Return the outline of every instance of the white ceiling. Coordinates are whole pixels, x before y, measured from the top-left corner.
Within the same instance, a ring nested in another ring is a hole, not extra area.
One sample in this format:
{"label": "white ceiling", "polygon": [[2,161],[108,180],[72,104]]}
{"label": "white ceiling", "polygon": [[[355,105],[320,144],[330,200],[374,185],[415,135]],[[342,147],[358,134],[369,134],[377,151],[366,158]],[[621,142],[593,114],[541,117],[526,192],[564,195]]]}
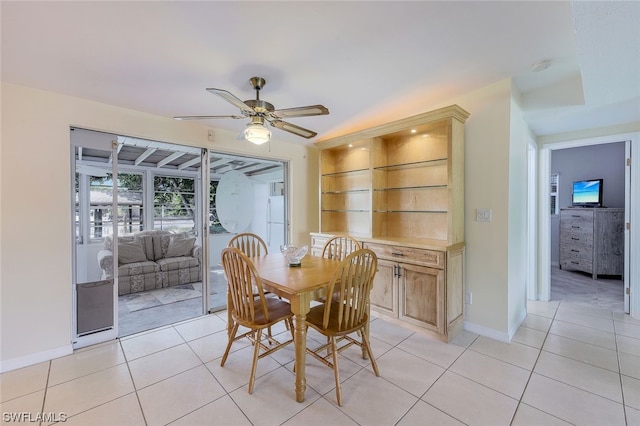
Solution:
{"label": "white ceiling", "polygon": [[[36,2],[1,2],[2,81],[66,94],[167,117],[179,115],[237,115],[236,107],[205,91],[206,87],[224,88],[244,100],[256,97],[247,79],[255,75],[267,79],[260,96],[280,109],[321,103],[330,109],[330,115],[288,119],[291,123],[314,130],[323,139],[430,110],[453,98],[511,76],[524,95],[525,117],[537,136],[640,121],[640,2],[497,1],[327,2],[300,1],[220,2]],[[206,120],[205,125],[240,132],[248,120]],[[273,139],[309,144],[307,140],[273,128]],[[546,59],[553,61],[549,69],[536,73],[530,71],[531,64]]]}

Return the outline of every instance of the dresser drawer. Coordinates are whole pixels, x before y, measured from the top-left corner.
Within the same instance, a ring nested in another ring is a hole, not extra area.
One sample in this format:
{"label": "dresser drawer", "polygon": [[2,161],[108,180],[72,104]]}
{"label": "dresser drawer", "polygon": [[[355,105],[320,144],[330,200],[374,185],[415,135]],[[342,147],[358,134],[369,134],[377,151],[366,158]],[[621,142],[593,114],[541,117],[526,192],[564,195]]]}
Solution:
{"label": "dresser drawer", "polygon": [[587,211],[562,211],[560,225],[562,230],[564,231],[593,233],[593,212]]}
{"label": "dresser drawer", "polygon": [[379,258],[410,262],[441,269],[445,269],[445,252],[423,249],[390,245],[370,243],[365,243],[364,247],[373,250]]}
{"label": "dresser drawer", "polygon": [[581,232],[578,230],[569,230],[571,231],[566,231],[561,234],[560,242],[561,246],[566,245],[581,245],[589,248],[590,250],[593,246],[593,233]]}
{"label": "dresser drawer", "polygon": [[577,270],[587,272],[591,272],[593,267],[592,258],[583,254],[577,253],[570,253],[566,253],[560,257],[560,267],[565,270]]}
{"label": "dresser drawer", "polygon": [[561,259],[586,260],[591,261],[593,254],[593,247],[579,244],[561,244],[560,249],[560,253]]}

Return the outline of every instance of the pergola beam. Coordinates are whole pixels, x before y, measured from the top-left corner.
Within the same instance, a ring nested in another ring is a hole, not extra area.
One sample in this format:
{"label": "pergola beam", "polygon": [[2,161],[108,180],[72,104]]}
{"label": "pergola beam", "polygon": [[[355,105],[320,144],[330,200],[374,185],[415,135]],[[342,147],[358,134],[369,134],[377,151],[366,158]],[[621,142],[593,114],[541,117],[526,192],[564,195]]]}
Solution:
{"label": "pergola beam", "polygon": [[156,151],[157,151],[157,148],[148,148],[141,154],[137,157],[134,163],[136,166],[140,164],[147,158]]}

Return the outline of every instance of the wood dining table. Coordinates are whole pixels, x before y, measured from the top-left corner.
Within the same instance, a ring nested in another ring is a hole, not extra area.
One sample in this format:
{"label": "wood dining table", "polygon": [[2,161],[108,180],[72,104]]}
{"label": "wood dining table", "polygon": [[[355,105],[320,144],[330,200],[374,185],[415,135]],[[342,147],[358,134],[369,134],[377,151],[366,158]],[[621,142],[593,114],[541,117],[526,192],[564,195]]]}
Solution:
{"label": "wood dining table", "polygon": [[302,258],[300,266],[290,266],[284,256],[280,253],[275,253],[250,258],[259,274],[265,289],[285,299],[289,300],[294,318],[295,372],[295,390],[297,402],[304,402],[306,386],[305,368],[306,348],[306,314],[309,312],[313,295],[319,290],[324,288],[328,285],[333,274],[341,262],[321,257],[308,255]]}

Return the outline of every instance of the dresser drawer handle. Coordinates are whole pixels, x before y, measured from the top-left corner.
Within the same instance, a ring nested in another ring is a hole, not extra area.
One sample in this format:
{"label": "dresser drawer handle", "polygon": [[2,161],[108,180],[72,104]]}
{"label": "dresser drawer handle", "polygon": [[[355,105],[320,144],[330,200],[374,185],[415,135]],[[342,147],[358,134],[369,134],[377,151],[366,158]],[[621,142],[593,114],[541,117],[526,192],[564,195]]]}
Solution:
{"label": "dresser drawer handle", "polygon": [[391,254],[394,256],[405,256],[405,254],[397,252],[392,252]]}
{"label": "dresser drawer handle", "polygon": [[583,216],[580,215],[571,215],[571,217],[579,218]]}
{"label": "dresser drawer handle", "polygon": [[579,250],[571,249],[572,252],[581,252]]}
{"label": "dresser drawer handle", "polygon": [[580,262],[572,261],[570,262],[573,264],[574,264],[578,265],[579,263]]}
{"label": "dresser drawer handle", "polygon": [[580,239],[579,238],[571,237],[572,240],[579,241]]}
{"label": "dresser drawer handle", "polygon": [[578,226],[572,225],[572,228],[575,229],[579,229],[582,227]]}

